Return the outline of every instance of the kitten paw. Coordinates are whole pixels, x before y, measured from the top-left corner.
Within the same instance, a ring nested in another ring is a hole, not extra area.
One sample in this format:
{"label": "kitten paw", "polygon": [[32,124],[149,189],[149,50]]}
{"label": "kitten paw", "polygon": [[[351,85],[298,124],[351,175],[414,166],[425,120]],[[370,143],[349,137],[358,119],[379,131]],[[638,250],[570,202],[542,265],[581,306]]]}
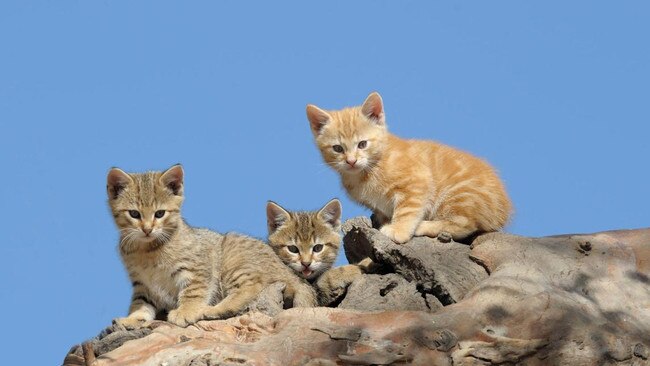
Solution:
{"label": "kitten paw", "polygon": [[200,307],[192,306],[180,306],[180,307],[169,312],[167,319],[167,321],[176,325],[180,327],[186,327],[204,318],[204,313]]}
{"label": "kitten paw", "polygon": [[396,228],[393,224],[389,224],[381,227],[380,232],[388,237],[395,242],[399,244],[405,243],[411,239],[412,235],[411,233],[404,230],[400,230]]}
{"label": "kitten paw", "polygon": [[367,273],[372,273],[377,270],[380,266],[380,265],[374,262],[371,258],[367,257],[357,263],[357,265],[361,270],[362,272]]}
{"label": "kitten paw", "polygon": [[452,241],[453,239],[452,235],[450,233],[443,231],[437,235],[437,240],[443,243],[448,243]]}
{"label": "kitten paw", "polygon": [[131,317],[127,317],[117,318],[113,320],[113,325],[123,328],[125,330],[133,330],[138,329],[144,327],[148,324],[149,320],[143,317],[135,316]]}
{"label": "kitten paw", "polygon": [[344,295],[347,289],[352,282],[363,275],[364,270],[360,265],[352,264],[342,266],[330,269],[320,276],[314,285],[316,288],[318,295],[318,301],[320,305],[327,306]]}

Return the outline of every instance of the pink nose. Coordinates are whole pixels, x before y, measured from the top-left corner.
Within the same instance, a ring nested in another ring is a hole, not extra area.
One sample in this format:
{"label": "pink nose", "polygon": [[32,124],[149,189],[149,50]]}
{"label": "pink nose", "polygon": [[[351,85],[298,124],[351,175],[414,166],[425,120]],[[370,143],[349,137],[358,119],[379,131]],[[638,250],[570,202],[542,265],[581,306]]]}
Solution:
{"label": "pink nose", "polygon": [[302,262],[301,260],[301,264],[306,268],[308,268],[310,266],[311,262]]}
{"label": "pink nose", "polygon": [[347,165],[348,163],[351,167],[355,167],[354,166],[357,161],[357,159],[353,158],[350,158],[346,159]]}
{"label": "pink nose", "polygon": [[152,228],[142,228],[142,229],[146,236],[147,234],[147,236],[152,232]]}

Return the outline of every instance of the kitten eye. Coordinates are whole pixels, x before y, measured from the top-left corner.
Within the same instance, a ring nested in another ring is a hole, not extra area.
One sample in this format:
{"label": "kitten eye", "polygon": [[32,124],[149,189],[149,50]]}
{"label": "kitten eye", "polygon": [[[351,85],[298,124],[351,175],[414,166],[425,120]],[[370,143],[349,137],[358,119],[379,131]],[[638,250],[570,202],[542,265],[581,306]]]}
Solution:
{"label": "kitten eye", "polygon": [[318,252],[322,251],[323,247],[323,245],[321,244],[317,244],[313,246],[312,250],[314,253],[318,253]]}
{"label": "kitten eye", "polygon": [[130,210],[128,211],[130,216],[135,219],[140,219],[141,215],[140,215],[139,211],[135,210]]}
{"label": "kitten eye", "polygon": [[361,149],[365,149],[367,146],[367,141],[365,140],[363,140],[358,143],[358,148]]}
{"label": "kitten eye", "polygon": [[295,254],[299,253],[299,251],[298,247],[294,245],[291,245],[286,248],[292,253],[296,253]]}
{"label": "kitten eye", "polygon": [[154,215],[156,219],[157,218],[162,218],[165,214],[165,210],[160,210],[156,211]]}
{"label": "kitten eye", "polygon": [[338,153],[342,153],[344,149],[343,148],[341,145],[333,145],[332,147],[334,151]]}

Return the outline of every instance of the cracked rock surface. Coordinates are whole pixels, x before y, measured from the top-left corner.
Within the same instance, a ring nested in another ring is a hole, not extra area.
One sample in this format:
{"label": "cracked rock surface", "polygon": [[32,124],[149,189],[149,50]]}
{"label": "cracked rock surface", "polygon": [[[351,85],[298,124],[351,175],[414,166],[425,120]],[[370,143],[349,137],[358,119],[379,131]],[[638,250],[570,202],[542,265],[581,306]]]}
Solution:
{"label": "cracked rock surface", "polygon": [[367,274],[353,282],[336,308],[310,308],[281,310],[282,285],[271,285],[250,308],[251,312],[227,320],[203,321],[183,329],[158,320],[146,328],[130,331],[109,328],[82,346],[74,346],[65,358],[64,365],[292,365],[403,364],[428,365],[649,365],[650,329],[650,229],[612,231],[599,233],[530,238],[501,233],[483,234],[468,245],[418,237],[403,245],[396,245],[372,228],[367,218],[355,218],[344,223],[344,249],[351,264],[369,256],[383,266],[381,274]]}
{"label": "cracked rock surface", "polygon": [[367,274],[356,280],[350,285],[344,298],[338,306],[338,308],[366,311],[397,310],[406,310],[435,311],[442,307],[435,297],[433,299],[429,299],[430,305],[423,295],[416,289],[416,284],[408,281],[402,277],[396,274],[377,275],[375,274]]}

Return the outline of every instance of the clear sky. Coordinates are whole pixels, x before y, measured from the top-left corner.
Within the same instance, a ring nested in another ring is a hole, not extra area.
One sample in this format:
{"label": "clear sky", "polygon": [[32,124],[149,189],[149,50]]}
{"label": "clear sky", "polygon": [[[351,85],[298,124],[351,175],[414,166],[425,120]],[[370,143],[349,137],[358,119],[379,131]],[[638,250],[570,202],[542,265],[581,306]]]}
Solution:
{"label": "clear sky", "polygon": [[384,99],[389,129],[399,136],[441,141],[486,158],[501,172],[517,210],[508,232],[533,236],[649,226],[650,47],[650,6],[644,1],[447,2],[419,1],[258,1],[184,1],[97,1],[1,1],[0,6],[0,160],[2,166],[0,300],[5,338],[4,363],[19,355],[34,365],[59,364],[70,346],[98,333],[113,317],[126,315],[131,289],[116,249],[118,236],[106,204],[105,177],[112,165],[134,172],[164,169],[180,161],[186,173],[184,217],[193,225],[265,237],[265,202],[270,198],[290,209],[316,209],[333,197],[342,197],[344,218],[369,213],[346,198],[336,174],[324,165],[313,143],[304,109],[308,102],[329,109],[360,104],[370,91],[379,91]]}

